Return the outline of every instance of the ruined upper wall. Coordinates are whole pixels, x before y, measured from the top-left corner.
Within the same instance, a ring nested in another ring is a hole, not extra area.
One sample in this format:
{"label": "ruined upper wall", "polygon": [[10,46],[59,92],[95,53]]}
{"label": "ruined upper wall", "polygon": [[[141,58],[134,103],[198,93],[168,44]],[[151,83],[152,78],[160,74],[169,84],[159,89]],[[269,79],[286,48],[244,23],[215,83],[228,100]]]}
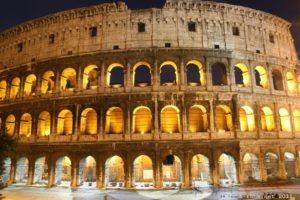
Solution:
{"label": "ruined upper wall", "polygon": [[[207,1],[179,1],[171,0],[166,2],[165,6],[161,9],[129,10],[125,3],[115,3],[103,4],[61,12],[26,22],[0,33],[0,69],[13,67],[32,62],[51,59],[62,56],[77,55],[100,51],[154,48],[165,48],[166,44],[172,48],[190,48],[231,50],[239,55],[247,52],[257,53],[287,60],[295,64],[298,60],[293,39],[290,30],[290,23],[280,18],[267,13],[239,6]],[[145,32],[138,32],[138,23],[145,23]],[[96,37],[91,37],[91,27],[97,27],[97,33]],[[188,27],[191,22],[195,24],[195,31],[189,31]],[[237,27],[239,31],[239,36],[233,35],[233,27]],[[274,42],[270,42],[270,35],[274,35]],[[54,42],[50,42],[50,37],[54,37]]]}

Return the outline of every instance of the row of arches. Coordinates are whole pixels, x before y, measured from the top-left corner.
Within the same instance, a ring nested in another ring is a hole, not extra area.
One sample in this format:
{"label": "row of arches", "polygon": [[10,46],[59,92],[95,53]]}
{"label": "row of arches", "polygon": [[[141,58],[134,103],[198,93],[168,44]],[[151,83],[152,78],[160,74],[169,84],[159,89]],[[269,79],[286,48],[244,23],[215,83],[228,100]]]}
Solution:
{"label": "row of arches", "polygon": [[[38,115],[37,124],[33,124],[33,119],[30,113],[25,113],[21,115],[18,132],[20,136],[29,137],[33,132],[33,126],[36,126],[36,132],[39,137],[48,136],[52,133],[59,135],[70,135],[74,133],[74,128],[76,121],[72,110],[64,109],[58,113],[54,126],[51,114],[47,111],[43,111]],[[159,118],[160,124],[160,129],[162,133],[178,133],[182,131],[181,123],[182,115],[179,108],[173,105],[168,105],[161,109]],[[192,105],[188,111],[188,130],[190,133],[205,132],[209,131],[210,127],[209,117],[209,113],[205,106],[201,105]],[[145,106],[139,106],[133,110],[132,117],[132,133],[143,134],[152,133],[154,121],[152,112],[150,108]],[[112,107],[107,110],[105,118],[105,128],[104,132],[108,134],[124,134],[125,120],[124,110],[120,107]],[[79,122],[79,130],[81,134],[96,135],[99,131],[99,117],[97,111],[93,108],[86,108],[81,112]],[[219,132],[224,132],[233,130],[233,118],[231,109],[228,105],[216,105],[214,113],[215,130]],[[279,108],[280,131],[287,132],[292,132],[292,121],[295,132],[300,132],[300,109],[294,109],[291,117],[287,108]],[[243,132],[252,132],[257,129],[255,113],[250,106],[244,105],[239,110],[239,118],[240,130]],[[261,129],[264,131],[271,132],[276,130],[275,116],[273,111],[269,106],[261,107],[259,120]],[[7,133],[12,136],[16,133],[16,117],[12,114],[7,116],[5,123]]]}
{"label": "row of arches", "polygon": [[[20,95],[21,89],[21,84],[23,84],[23,94],[25,97],[35,95],[39,89],[39,93],[44,94],[51,93],[56,90],[61,91],[72,90],[79,88],[85,90],[96,89],[100,83],[100,79],[101,71],[99,67],[95,65],[89,65],[82,70],[84,71],[79,73],[75,68],[70,67],[63,69],[61,73],[50,70],[45,72],[38,77],[33,73],[26,76],[22,82],[20,77],[14,77],[9,84],[9,92],[8,89],[8,83],[4,80],[0,81],[0,98],[3,99],[8,98],[13,99]],[[139,87],[143,87],[152,85],[154,80],[153,77],[153,70],[148,62],[140,61],[133,65],[131,79],[134,86]],[[185,63],[186,75],[186,82],[192,86],[203,86],[207,84],[205,69],[200,61],[196,60],[192,60]],[[172,61],[165,61],[160,64],[159,69],[159,76],[160,84],[168,86],[175,85],[179,85],[179,70],[177,64]],[[297,82],[300,91],[300,74],[296,80],[294,73],[292,71],[288,71],[283,79],[282,74],[279,70],[276,69],[272,71],[272,78],[273,88],[276,90],[284,90],[284,84],[283,80],[285,79],[288,91],[293,92],[297,92]],[[106,72],[106,78],[105,82],[106,87],[113,87],[117,88],[123,86],[125,82],[125,66],[120,63],[113,63],[108,66]],[[239,63],[234,66],[234,76],[235,84],[241,87],[251,87],[251,74],[247,66],[243,63]],[[227,69],[225,64],[219,62],[211,65],[211,73],[212,85],[228,85]],[[254,70],[255,81],[255,85],[264,88],[269,88],[269,80],[267,70],[262,66],[256,66]]]}

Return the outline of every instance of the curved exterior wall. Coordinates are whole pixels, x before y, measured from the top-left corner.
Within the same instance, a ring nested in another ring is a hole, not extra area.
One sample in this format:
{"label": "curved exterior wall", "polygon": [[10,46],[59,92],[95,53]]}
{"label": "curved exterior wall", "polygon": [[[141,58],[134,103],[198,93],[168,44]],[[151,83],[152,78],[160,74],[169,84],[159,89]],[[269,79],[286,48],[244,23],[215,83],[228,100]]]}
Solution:
{"label": "curved exterior wall", "polygon": [[[119,155],[124,161],[125,187],[133,187],[133,161],[140,155],[147,155],[153,160],[154,184],[158,188],[163,186],[162,162],[168,154],[175,154],[182,162],[182,186],[188,187],[192,186],[191,161],[194,155],[199,154],[205,155],[210,162],[211,183],[220,185],[219,156],[224,153],[234,157],[238,183],[246,182],[244,155],[248,153],[255,154],[259,163],[260,182],[269,180],[265,159],[266,153],[275,153],[278,158],[277,178],[287,179],[285,160],[285,152],[295,155],[294,169],[296,176],[300,175],[299,163],[300,141],[299,118],[292,113],[300,107],[300,72],[297,66],[298,62],[289,23],[269,14],[243,7],[211,2],[188,3],[167,1],[163,9],[129,10],[125,4],[105,4],[62,12],[24,23],[0,34],[0,81],[6,81],[6,86],[0,86],[1,91],[6,88],[0,106],[1,110],[2,128],[10,126],[9,114],[15,116],[14,130],[10,135],[19,136],[20,147],[17,153],[12,155],[10,181],[15,182],[17,160],[25,155],[28,159],[28,184],[33,184],[36,159],[45,156],[48,164],[48,185],[55,185],[55,163],[60,156],[69,156],[72,162],[71,183],[74,187],[78,185],[79,169],[80,160],[90,154],[95,158],[97,165],[97,187],[105,187],[106,160],[114,155]],[[151,113],[151,131],[147,134],[134,132],[135,109],[141,106],[147,107]],[[205,108],[207,117],[207,130],[194,132],[190,127],[190,108],[195,105]],[[107,126],[109,111],[114,107],[121,107],[123,119],[122,134],[110,134]],[[151,85],[144,87],[139,87],[134,83],[135,65],[141,62],[149,66],[151,74]],[[81,130],[82,113],[87,108],[94,108],[98,117],[92,122],[97,125],[95,134],[83,134]],[[167,107],[177,108],[178,131],[165,133],[162,112]],[[161,66],[165,64],[173,64],[177,72],[176,85],[160,83]],[[124,85],[120,87],[113,87],[107,83],[112,66],[122,66],[124,70]],[[187,65],[192,62],[198,64],[202,81],[196,86],[187,81]],[[63,110],[71,111],[71,135],[59,135],[61,114]],[[85,89],[84,82],[85,68],[95,64],[97,76],[96,83],[92,89]],[[49,135],[41,137],[38,132],[41,112],[46,111],[51,115]],[[243,86],[236,83],[234,67],[240,63],[247,67],[248,83]],[[222,63],[224,67],[225,84],[213,84],[212,66],[216,63]],[[252,108],[254,126],[244,131],[241,110],[244,106]],[[42,92],[44,72],[53,71],[53,88],[45,94]],[[272,110],[274,121],[270,130],[261,121],[264,106]],[[72,68],[76,73],[71,87],[64,89],[61,80],[67,77],[64,73],[66,68]],[[267,77],[264,88],[256,85],[255,69],[261,65],[266,71],[259,75]],[[227,131],[219,128],[220,107],[225,112],[224,117],[230,116],[232,123],[227,123]],[[27,94],[29,79],[25,78],[33,73],[36,77],[35,91]],[[28,122],[28,118],[22,116],[25,112],[31,115],[30,135],[25,136],[29,129],[23,129],[24,121]],[[12,80],[19,76],[19,90],[14,98],[10,98],[17,83]],[[189,22],[195,22],[196,32],[188,31]],[[138,23],[145,23],[145,32],[138,33]],[[91,38],[90,27],[97,27],[97,35]],[[239,35],[233,35],[233,27],[239,28]],[[288,118],[290,122],[290,130],[284,128]],[[281,78],[281,89],[274,85]],[[270,42],[270,34],[274,35],[274,42]],[[292,75],[294,82],[291,88],[291,77],[286,74]],[[50,35],[54,35],[54,42],[50,42]],[[289,113],[281,114],[282,108]],[[275,71],[279,78],[273,78]],[[165,47],[166,43],[170,43],[171,47]]]}

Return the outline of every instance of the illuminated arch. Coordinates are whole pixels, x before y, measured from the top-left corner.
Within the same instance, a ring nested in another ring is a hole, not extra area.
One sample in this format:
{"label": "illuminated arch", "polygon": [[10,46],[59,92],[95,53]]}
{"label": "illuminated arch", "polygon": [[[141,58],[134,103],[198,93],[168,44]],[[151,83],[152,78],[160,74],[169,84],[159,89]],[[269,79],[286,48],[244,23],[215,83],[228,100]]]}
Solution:
{"label": "illuminated arch", "polygon": [[90,156],[89,156],[80,160],[79,165],[79,184],[80,186],[91,187],[96,187],[96,161],[94,157]]}
{"label": "illuminated arch", "polygon": [[299,109],[295,109],[293,112],[294,124],[295,131],[300,132],[300,110]]}
{"label": "illuminated arch", "polygon": [[278,174],[278,168],[279,170],[278,161],[278,156],[276,154],[269,152],[268,151],[265,155],[265,162],[267,174],[268,180],[273,180],[277,178]]}
{"label": "illuminated arch", "polygon": [[[125,68],[122,64],[118,63],[113,63],[109,65],[107,69],[106,80],[106,84],[107,86],[111,86],[113,83],[111,82],[112,70],[115,68],[122,68],[124,71]],[[124,76],[124,72],[123,70],[123,78]],[[123,83],[125,82],[121,83],[121,84],[125,84]]]}
{"label": "illuminated arch", "polygon": [[58,116],[57,127],[57,134],[60,135],[71,135],[73,132],[73,115],[71,111],[65,109],[60,112]]}
{"label": "illuminated arch", "polygon": [[70,158],[68,156],[64,156],[57,159],[56,163],[55,172],[55,185],[60,186],[70,186],[71,182],[72,175],[71,166],[72,163]]}
{"label": "illuminated arch", "polygon": [[165,106],[161,111],[161,117],[160,115],[161,123],[161,132],[166,133],[176,133],[180,132],[180,111],[176,106],[170,105],[169,106]]}
{"label": "illuminated arch", "polygon": [[[147,84],[151,85],[151,67],[149,63],[142,61],[138,62],[133,66],[133,74],[132,79],[135,86],[137,86],[139,84]],[[144,71],[139,72],[138,69],[144,69]],[[139,76],[145,80],[143,80],[138,80]],[[150,79],[148,80],[145,79]]]}
{"label": "illuminated arch", "polygon": [[272,74],[273,84],[273,88],[276,90],[283,90],[283,80],[282,75],[280,71],[275,69],[276,70],[273,70]]}
{"label": "illuminated arch", "polygon": [[11,82],[10,91],[10,97],[11,99],[15,99],[19,93],[20,89],[20,79],[19,77],[15,77]]}
{"label": "illuminated arch", "polygon": [[259,161],[256,155],[251,153],[246,153],[243,158],[243,168],[244,176],[247,182],[254,181],[252,180],[260,181],[261,179],[260,172]]}
{"label": "illuminated arch", "polygon": [[133,128],[134,128],[133,132],[136,133],[144,134],[147,133],[151,133],[152,131],[152,116],[151,111],[148,107],[142,106],[138,107],[133,111]]}
{"label": "illuminated arch", "polygon": [[251,79],[248,68],[245,64],[241,63],[237,63],[239,64],[236,64],[234,70],[235,68],[235,83],[238,85],[242,85],[244,87],[249,87],[250,85],[250,77]]}
{"label": "illuminated arch", "polygon": [[8,184],[10,180],[11,169],[12,161],[10,157],[6,157],[4,160],[4,164],[3,162],[4,166],[3,165],[4,169],[2,176],[2,180],[4,184]]}
{"label": "illuminated arch", "polygon": [[220,183],[224,180],[228,182],[230,182],[231,186],[232,184],[236,184],[237,182],[236,166],[235,159],[230,155],[224,153],[220,155],[218,162],[219,171]]}
{"label": "illuminated arch", "polygon": [[1,100],[5,99],[6,95],[7,87],[7,82],[3,80],[0,82],[0,100]]}
{"label": "illuminated arch", "polygon": [[16,178],[16,183],[21,183],[26,184],[28,180],[29,165],[29,161],[27,157],[23,157],[17,160],[16,173],[15,180]]}
{"label": "illuminated arch", "polygon": [[285,172],[287,176],[290,180],[290,178],[295,178],[296,176],[295,162],[296,158],[295,160],[295,155],[293,153],[289,152],[285,152],[284,154],[285,168]]}
{"label": "illuminated arch", "polygon": [[32,118],[30,114],[28,113],[26,113],[22,115],[20,122],[20,126],[19,135],[22,136],[29,137],[31,135],[32,127]]}
{"label": "illuminated arch", "polygon": [[94,109],[90,108],[86,108],[83,112],[82,110],[80,124],[80,129],[82,134],[91,134],[93,135],[97,133],[97,113]]}
{"label": "illuminated arch", "polygon": [[240,109],[239,113],[240,121],[240,127],[242,132],[253,131],[255,130],[255,119],[253,111],[251,107],[249,106],[242,106]]}
{"label": "illuminated arch", "polygon": [[25,80],[24,87],[24,95],[26,96],[30,96],[34,94],[35,94],[36,86],[36,81],[37,79],[35,75],[33,74],[31,74],[27,76]]}
{"label": "illuminated arch", "polygon": [[197,186],[197,182],[201,181],[202,182],[206,182],[208,185],[211,181],[210,170],[210,166],[209,159],[205,156],[201,154],[194,155],[191,161],[191,177],[193,181],[193,185]]}
{"label": "illuminated arch", "polygon": [[227,73],[226,66],[222,63],[217,62],[219,63],[214,63],[211,67],[212,84],[216,86],[228,85],[227,78]]}
{"label": "illuminated arch", "polygon": [[50,93],[54,90],[55,82],[54,78],[55,76],[54,72],[50,70],[51,71],[47,71],[43,74],[41,84],[41,93],[43,94]]}
{"label": "illuminated arch", "polygon": [[281,127],[281,131],[287,132],[291,132],[292,131],[291,129],[291,125],[290,116],[288,110],[284,108],[280,108],[279,110],[280,122]]}
{"label": "illuminated arch", "polygon": [[265,131],[270,131],[268,132],[274,131],[275,127],[274,115],[272,109],[268,107],[263,107],[261,110],[261,122],[262,130]]}
{"label": "illuminated arch", "polygon": [[145,155],[141,155],[135,159],[133,164],[134,168],[133,179],[135,188],[142,188],[140,189],[146,188],[153,187],[153,182],[154,178],[153,171],[153,166],[151,158]]}
{"label": "illuminated arch", "polygon": [[233,125],[232,124],[232,115],[231,110],[228,106],[224,105],[218,105],[216,108],[215,119],[216,127],[216,131],[219,132],[231,131]]}
{"label": "illuminated arch", "polygon": [[[174,187],[178,187],[181,185],[182,177],[182,165],[181,161],[179,157],[175,155],[169,155],[165,158],[167,159],[163,162],[162,168],[163,182],[163,187],[168,187],[166,188]],[[167,163],[165,164],[164,162],[167,161],[169,156],[172,157],[173,162],[171,163]]]}
{"label": "illuminated arch", "polygon": [[106,131],[104,132],[108,133],[117,134],[122,134],[124,131],[124,119],[123,110],[119,107],[112,107],[107,111],[106,116],[106,125],[105,127]]}
{"label": "illuminated arch", "polygon": [[[187,62],[186,66],[187,74],[187,81],[190,82],[195,82],[200,83],[201,86],[204,86],[206,83],[205,74],[202,63],[196,60],[192,60],[188,62]],[[196,75],[193,72],[189,73],[190,69],[192,72],[191,66],[196,66],[198,70],[197,73],[198,73],[197,76],[197,80],[192,80],[192,76],[193,77]],[[198,78],[199,75],[199,80]]]}
{"label": "illuminated arch", "polygon": [[51,127],[50,129],[51,125],[51,116],[49,112],[45,111],[44,111],[40,113],[38,120],[38,128],[37,132],[39,137],[48,136],[50,135]]}
{"label": "illuminated arch", "polygon": [[61,91],[65,91],[67,89],[74,89],[76,86],[76,70],[73,68],[67,68],[65,69],[64,69],[61,75],[60,85]]}
{"label": "illuminated arch", "polygon": [[98,83],[98,67],[95,65],[90,65],[86,67],[85,68],[83,74],[82,87],[84,90],[88,89],[92,89],[97,87]]}
{"label": "illuminated arch", "polygon": [[205,107],[201,105],[193,105],[195,106],[191,106],[189,110],[189,131],[193,133],[198,132],[206,132],[208,129],[208,122],[207,111]]}
{"label": "illuminated arch", "polygon": [[[160,66],[160,81],[161,85],[168,84],[168,83],[172,83],[176,85],[178,85],[179,84],[178,69],[177,65],[172,61],[164,61]],[[168,72],[168,68],[170,71],[170,69],[174,70],[174,74],[174,78],[172,78],[172,74],[173,72]],[[164,80],[165,79],[167,80]]]}
{"label": "illuminated arch", "polygon": [[288,91],[293,92],[295,92],[296,88],[296,83],[294,75],[292,72],[287,72],[286,74],[286,78]]}
{"label": "illuminated arch", "polygon": [[123,188],[125,184],[125,177],[124,166],[124,162],[122,158],[118,156],[114,156],[108,159],[107,160],[105,164],[105,183],[106,187],[119,188]]}
{"label": "illuminated arch", "polygon": [[259,86],[266,89],[267,87],[268,89],[268,76],[266,71],[264,67],[262,66],[256,66],[255,68],[255,72],[256,86]]}
{"label": "illuminated arch", "polygon": [[46,157],[41,157],[37,159],[36,159],[34,167],[34,177],[33,184],[38,184],[47,185],[48,183],[48,168],[47,161]]}
{"label": "illuminated arch", "polygon": [[15,128],[16,120],[14,115],[10,114],[6,119],[6,127],[7,133],[9,136],[13,136],[15,132]]}

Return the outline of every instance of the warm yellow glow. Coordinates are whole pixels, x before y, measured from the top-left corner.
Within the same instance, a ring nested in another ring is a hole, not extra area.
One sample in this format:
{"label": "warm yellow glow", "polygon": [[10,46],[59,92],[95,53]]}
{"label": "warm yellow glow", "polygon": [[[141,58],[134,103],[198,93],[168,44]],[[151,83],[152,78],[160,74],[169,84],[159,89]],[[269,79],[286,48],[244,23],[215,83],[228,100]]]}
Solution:
{"label": "warm yellow glow", "polygon": [[30,114],[28,113],[24,113],[26,114],[23,114],[21,118],[20,125],[19,135],[22,136],[29,137],[31,135],[32,127],[32,118]]}
{"label": "warm yellow glow", "polygon": [[280,121],[281,127],[281,131],[287,132],[291,132],[291,128],[290,117],[288,110],[284,108],[280,108],[282,109],[279,109]]}
{"label": "warm yellow glow", "polygon": [[49,112],[45,111],[44,111],[40,113],[38,121],[38,128],[37,133],[38,131],[38,136],[42,137],[45,136],[49,136],[50,134],[51,120],[51,116]]}
{"label": "warm yellow glow", "polygon": [[215,118],[216,131],[220,132],[221,131],[229,131],[231,130],[233,125],[232,124],[232,117],[231,110],[228,106],[224,105],[219,105],[216,107]]}
{"label": "warm yellow glow", "polygon": [[287,86],[289,91],[291,92],[295,92],[296,86],[295,78],[293,73],[291,72],[287,72],[286,75]]}
{"label": "warm yellow glow", "polygon": [[174,156],[174,161],[173,165],[163,165],[162,168],[163,181],[180,181],[181,179],[181,160],[176,156]]}
{"label": "warm yellow glow", "polygon": [[263,130],[266,131],[274,131],[275,126],[274,117],[273,111],[268,107],[263,107],[261,111],[261,125]]}
{"label": "warm yellow glow", "polygon": [[91,108],[87,108],[82,112],[81,117],[80,126],[81,134],[96,134],[97,132],[97,114],[95,110]]}
{"label": "warm yellow glow", "polygon": [[7,82],[3,80],[3,81],[0,82],[0,100],[1,100],[5,99],[6,95],[7,86]]}
{"label": "warm yellow glow", "polygon": [[60,135],[71,135],[73,132],[73,115],[71,111],[67,110],[63,110],[59,113],[57,123],[57,134]]}
{"label": "warm yellow glow", "polygon": [[210,174],[209,161],[207,157],[203,155],[199,154],[194,156],[193,157],[191,161],[191,172],[192,180],[210,181]]}
{"label": "warm yellow glow", "polygon": [[120,67],[124,69],[126,68],[121,64],[119,63],[112,63],[112,65],[111,63],[107,69],[106,78],[106,85],[108,86],[112,85],[110,84],[111,78],[111,71],[116,67]]}
{"label": "warm yellow glow", "polygon": [[151,111],[148,107],[140,106],[141,107],[137,107],[133,112],[133,128],[134,128],[133,132],[136,133],[142,133],[140,134],[151,133],[152,131],[152,116]]}
{"label": "warm yellow glow", "polygon": [[83,89],[92,89],[92,87],[97,87],[98,80],[97,82],[98,75],[98,71],[97,73],[98,67],[95,65],[91,65],[87,66],[84,70],[82,83],[83,85],[82,84]]}
{"label": "warm yellow glow", "polygon": [[242,72],[243,82],[244,87],[249,87],[250,85],[250,78],[251,78],[249,73],[248,68],[245,64],[241,63],[239,63],[234,66],[238,67]]}
{"label": "warm yellow glow", "polygon": [[24,87],[24,95],[26,96],[30,96],[35,93],[36,87],[36,76],[33,74],[31,74],[27,76],[25,80]]}
{"label": "warm yellow glow", "polygon": [[17,96],[20,90],[20,79],[21,78],[17,77],[13,79],[11,83],[10,93],[10,97],[11,99],[15,99]]}
{"label": "warm yellow glow", "polygon": [[134,178],[135,182],[148,182],[153,181],[153,172],[152,161],[149,157],[145,155],[142,155],[135,159],[134,164]]}
{"label": "warm yellow glow", "polygon": [[65,69],[64,69],[61,75],[60,85],[61,91],[65,91],[67,89],[71,89],[76,87],[76,70],[72,68],[67,68]]}
{"label": "warm yellow glow", "polygon": [[9,115],[6,119],[6,127],[7,133],[9,136],[13,136],[15,131],[15,124],[16,120],[14,115],[10,114],[12,115]]}
{"label": "warm yellow glow", "polygon": [[160,116],[161,122],[161,131],[164,133],[176,133],[180,132],[180,113],[179,109],[175,106],[170,105],[164,107],[161,112],[161,118]]}
{"label": "warm yellow glow", "polygon": [[125,175],[124,170],[124,163],[122,158],[118,156],[114,156],[110,158],[106,161],[106,173],[107,179],[106,183],[111,182],[124,182]]}
{"label": "warm yellow glow", "polygon": [[55,82],[54,77],[55,75],[53,71],[48,71],[44,73],[42,77],[41,86],[41,93],[44,94],[52,92],[54,90]]}
{"label": "warm yellow glow", "polygon": [[163,67],[166,66],[171,66],[173,67],[175,71],[176,81],[176,85],[179,85],[178,69],[177,65],[172,61],[167,61],[163,62],[160,66],[160,74],[161,72]]}
{"label": "warm yellow glow", "polygon": [[195,105],[189,108],[189,131],[193,133],[198,132],[206,132],[208,128],[208,123],[207,112],[205,107],[201,105]]}
{"label": "warm yellow glow", "polygon": [[205,85],[206,85],[206,81],[205,76],[206,78],[202,63],[196,60],[192,60],[188,62],[187,62],[186,66],[193,64],[194,65],[198,67],[200,76],[200,80],[199,81],[202,86]]}
{"label": "warm yellow glow", "polygon": [[243,106],[242,108],[241,106],[239,113],[240,121],[240,125],[241,131],[245,132],[248,131],[254,131],[255,129],[255,119],[253,111],[251,107],[247,106]]}
{"label": "warm yellow glow", "polygon": [[255,69],[256,70],[258,71],[260,78],[260,86],[264,88],[268,88],[268,78],[267,73],[264,67],[260,66],[256,66]]}
{"label": "warm yellow glow", "polygon": [[295,109],[293,112],[294,121],[294,125],[295,131],[300,132],[300,110],[299,109]]}
{"label": "warm yellow glow", "polygon": [[123,110],[119,107],[113,107],[109,109],[106,114],[106,125],[105,127],[106,133],[121,134],[124,132],[124,121]]}

